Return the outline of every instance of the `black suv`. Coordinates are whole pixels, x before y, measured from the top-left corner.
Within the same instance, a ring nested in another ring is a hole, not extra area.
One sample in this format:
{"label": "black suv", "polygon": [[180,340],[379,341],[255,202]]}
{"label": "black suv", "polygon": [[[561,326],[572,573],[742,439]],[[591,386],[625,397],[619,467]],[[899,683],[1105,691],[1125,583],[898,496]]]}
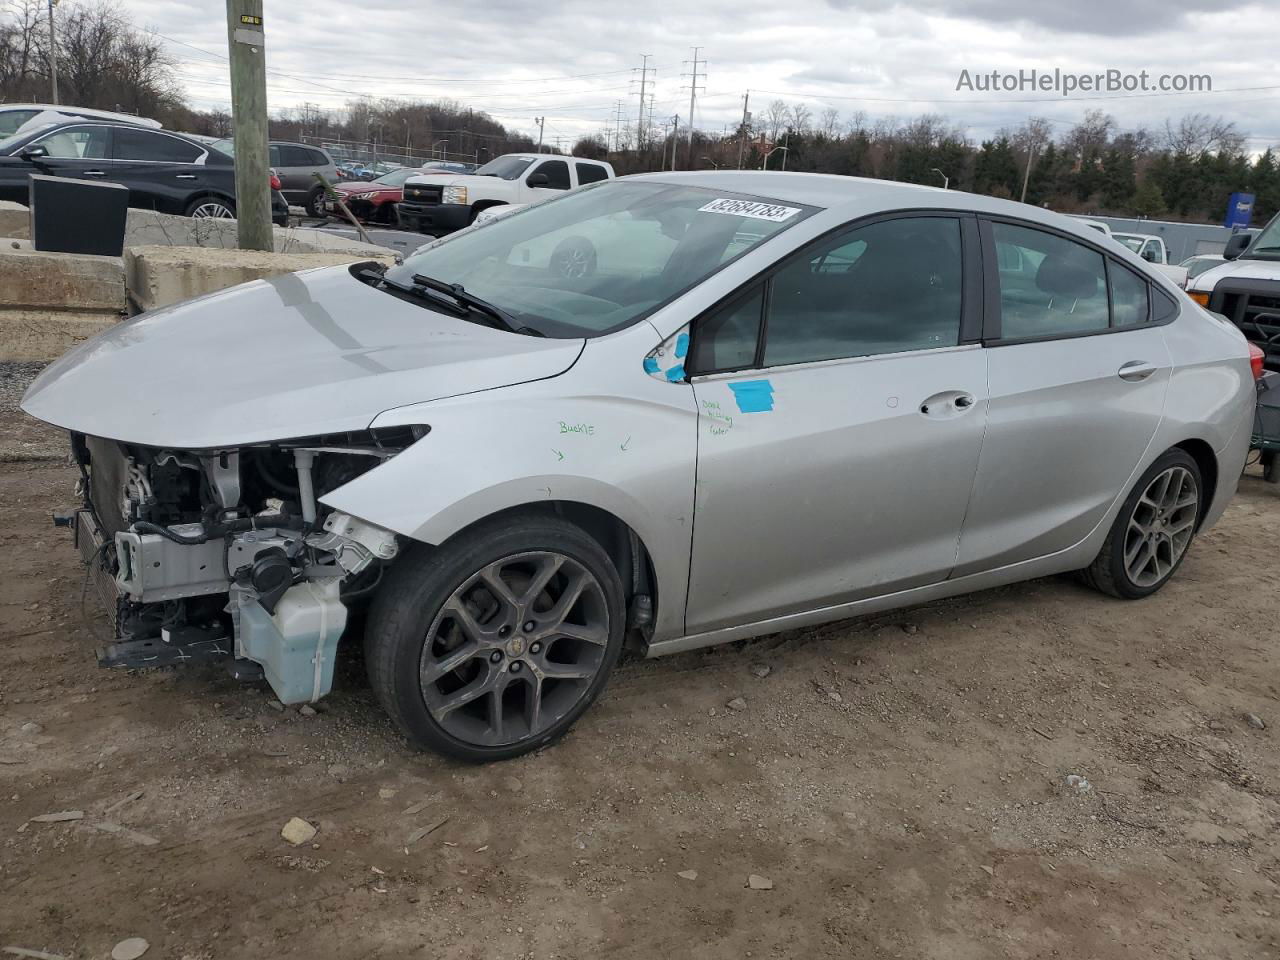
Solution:
{"label": "black suv", "polygon": [[[130,125],[78,120],[53,125],[0,141],[0,199],[28,203],[30,173],[117,182],[129,188],[129,206],[172,214],[223,218],[235,216],[235,175],[233,159],[194,140],[169,132]],[[288,223],[288,205],[278,191],[272,191],[272,218],[279,225]]]}

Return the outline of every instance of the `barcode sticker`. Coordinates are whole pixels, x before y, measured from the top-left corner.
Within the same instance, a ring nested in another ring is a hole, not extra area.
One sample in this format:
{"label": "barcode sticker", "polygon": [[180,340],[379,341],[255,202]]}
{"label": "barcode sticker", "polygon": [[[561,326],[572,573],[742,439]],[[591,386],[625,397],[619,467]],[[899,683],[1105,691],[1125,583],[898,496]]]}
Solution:
{"label": "barcode sticker", "polygon": [[699,212],[706,212],[738,216],[774,222],[784,222],[802,211],[798,208],[753,201],[719,198],[699,208]]}

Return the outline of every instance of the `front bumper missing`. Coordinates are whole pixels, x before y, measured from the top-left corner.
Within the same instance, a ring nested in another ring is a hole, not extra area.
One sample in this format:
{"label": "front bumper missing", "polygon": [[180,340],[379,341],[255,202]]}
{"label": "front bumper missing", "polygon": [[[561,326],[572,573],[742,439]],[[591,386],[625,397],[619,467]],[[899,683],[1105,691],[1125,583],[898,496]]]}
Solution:
{"label": "front bumper missing", "polygon": [[87,575],[110,623],[115,640],[96,650],[99,666],[109,668],[142,669],[229,658],[233,652],[233,644],[224,631],[190,626],[173,631],[162,630],[161,636],[137,639],[122,635],[120,621],[122,595],[114,577],[105,562],[106,555],[115,545],[104,540],[101,529],[88,507],[76,511],[73,526],[75,545],[88,570]]}

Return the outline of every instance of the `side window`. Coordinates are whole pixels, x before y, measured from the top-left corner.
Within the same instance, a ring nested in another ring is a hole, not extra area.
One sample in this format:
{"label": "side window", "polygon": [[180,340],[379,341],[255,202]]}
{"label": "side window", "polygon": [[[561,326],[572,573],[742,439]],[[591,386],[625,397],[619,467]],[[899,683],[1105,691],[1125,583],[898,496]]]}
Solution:
{"label": "side window", "polygon": [[290,145],[281,145],[279,148],[282,167],[308,167],[313,165],[311,151],[301,147]]}
{"label": "side window", "polygon": [[147,130],[116,127],[114,135],[114,156],[116,160],[180,163],[194,163],[204,151],[196,146],[169,136],[153,133]]}
{"label": "side window", "polygon": [[306,151],[310,158],[310,164],[319,167],[332,165],[332,161],[322,152],[318,150],[313,149]]}
{"label": "side window", "polygon": [[763,359],[768,366],[924,349],[959,344],[963,279],[960,220],[948,217],[904,217],[859,227],[821,242],[778,270],[771,279]]}
{"label": "side window", "polygon": [[1078,243],[1038,230],[1002,223],[992,223],[1000,278],[1001,339],[1022,339],[1105,330],[1110,325],[1104,256]]}
{"label": "side window", "polygon": [[49,157],[60,159],[105,159],[109,156],[110,128],[103,126],[83,126],[62,128],[39,139],[32,144],[45,147]]}
{"label": "side window", "polygon": [[533,177],[540,174],[548,178],[547,184],[540,184],[545,188],[567,190],[571,188],[568,165],[566,161],[556,160],[554,161],[546,161],[539,165],[529,176]]}
{"label": "side window", "polygon": [[700,320],[694,333],[691,356],[685,367],[692,373],[729,370],[753,366],[756,358],[763,303],[763,286],[756,286],[752,291]]}
{"label": "side window", "polygon": [[579,162],[575,164],[578,180],[580,185],[598,182],[608,179],[607,172],[604,167],[595,164]]}
{"label": "side window", "polygon": [[1153,240],[1149,240],[1145,244],[1141,254],[1142,259],[1154,263],[1161,263],[1159,244]]}
{"label": "side window", "polygon": [[1124,267],[1112,262],[1109,270],[1113,323],[1117,327],[1132,326],[1147,323],[1149,318],[1148,285],[1146,281]]}
{"label": "side window", "polygon": [[284,165],[282,160],[281,149],[276,143],[269,145],[269,165],[272,167],[280,167]]}

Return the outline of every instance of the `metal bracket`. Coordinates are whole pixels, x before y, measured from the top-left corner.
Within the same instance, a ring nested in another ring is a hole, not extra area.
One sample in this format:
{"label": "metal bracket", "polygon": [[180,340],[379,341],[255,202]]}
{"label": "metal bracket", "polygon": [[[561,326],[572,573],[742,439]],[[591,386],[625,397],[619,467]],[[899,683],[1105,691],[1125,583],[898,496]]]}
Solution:
{"label": "metal bracket", "polygon": [[147,639],[118,641],[101,648],[97,651],[99,666],[108,668],[145,669],[178,665],[193,662],[209,662],[232,657],[232,642],[226,637],[195,640],[184,644],[165,643],[160,637]]}

